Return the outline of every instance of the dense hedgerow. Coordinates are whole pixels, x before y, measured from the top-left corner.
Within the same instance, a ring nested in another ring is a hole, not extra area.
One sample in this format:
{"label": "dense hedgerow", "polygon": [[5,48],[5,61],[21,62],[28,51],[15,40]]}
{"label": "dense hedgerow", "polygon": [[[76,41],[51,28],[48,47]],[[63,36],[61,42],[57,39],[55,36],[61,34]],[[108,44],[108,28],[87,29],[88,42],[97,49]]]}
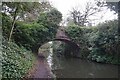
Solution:
{"label": "dense hedgerow", "polygon": [[[34,20],[32,19],[33,22],[32,22],[29,20],[26,19],[32,18],[28,15],[25,14],[27,14],[26,9],[29,9],[30,5],[29,6],[26,2],[26,5],[24,5],[25,3],[20,4],[20,7],[19,5],[16,5],[20,3],[4,3],[7,8],[12,10],[8,10],[7,14],[6,12],[6,8],[5,10],[3,9],[2,13],[0,13],[0,18],[2,18],[2,35],[5,39],[3,40],[2,49],[3,54],[2,57],[2,70],[3,68],[2,74],[3,78],[11,78],[15,77],[16,78],[25,76],[25,74],[32,65],[35,58],[35,55],[32,53],[37,54],[38,50],[38,49],[42,44],[55,38],[56,32],[58,27],[59,27],[58,25],[62,19],[62,15],[58,10],[51,8],[50,8],[47,12],[45,7],[45,12],[43,11],[39,13],[38,11],[37,12],[37,16],[39,17]],[[12,33],[11,38],[9,44],[7,40],[9,40],[11,31]],[[32,7],[32,9],[36,11],[37,9]],[[25,6],[25,9],[23,9],[23,6]],[[21,9],[21,4],[22,6],[22,12]],[[3,4],[2,8],[4,8],[4,6]],[[31,13],[30,13],[30,14],[35,15]],[[42,9],[42,4],[41,7]],[[16,8],[16,12],[15,10]],[[27,11],[29,12],[29,10]],[[15,25],[14,23],[15,21]],[[13,31],[12,29],[13,27]],[[0,56],[1,58],[1,54]],[[21,46],[23,47],[20,47]]]}
{"label": "dense hedgerow", "polygon": [[2,78],[21,78],[25,76],[25,75],[32,66],[35,59],[35,58],[31,52],[32,51],[27,51],[24,47],[20,47],[14,43],[12,42],[8,43],[7,41],[3,40],[2,49]]}
{"label": "dense hedgerow", "polygon": [[73,41],[79,44],[81,49],[80,52],[81,57],[83,58],[83,57],[88,59],[97,61],[98,62],[102,62],[116,64],[120,64],[119,57],[120,59],[119,52],[118,54],[120,46],[119,44],[120,40],[118,36],[119,36],[118,33],[118,20],[110,20],[112,21],[107,21],[103,23],[101,23],[98,25],[94,27],[86,27],[74,26],[76,25],[72,26],[69,26],[66,30],[66,32],[70,37]]}
{"label": "dense hedgerow", "polygon": [[[93,35],[88,36],[89,43],[91,44],[91,48],[90,46],[91,50],[90,55],[87,57],[98,62],[103,62],[115,64],[119,64],[120,63],[119,59],[120,57],[118,53],[119,51],[120,46],[119,44],[119,40],[120,40],[118,36],[119,36],[118,33],[118,20],[110,20],[112,21],[107,21],[103,23],[99,24],[96,28],[98,30],[92,34]],[[92,37],[94,38],[91,38]],[[92,39],[89,39],[90,38]]]}

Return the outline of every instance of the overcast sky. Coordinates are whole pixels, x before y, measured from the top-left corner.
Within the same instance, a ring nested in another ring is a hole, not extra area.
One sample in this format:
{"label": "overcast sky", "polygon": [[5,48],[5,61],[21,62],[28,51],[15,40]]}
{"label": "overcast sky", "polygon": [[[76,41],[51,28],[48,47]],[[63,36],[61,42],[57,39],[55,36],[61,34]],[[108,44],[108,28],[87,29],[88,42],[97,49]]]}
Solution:
{"label": "overcast sky", "polygon": [[[84,6],[86,2],[87,1],[92,1],[94,0],[48,0],[51,4],[61,12],[63,16],[63,20],[64,19],[69,15],[69,11],[71,11],[73,7],[80,7],[82,9],[83,8],[84,10]],[[99,19],[102,15],[104,17],[100,19],[99,22],[102,22],[106,20],[110,20],[118,17],[116,16],[114,16],[113,12],[112,12],[109,10],[104,10],[104,11],[97,15],[97,18],[99,17]],[[96,17],[90,17],[92,18],[96,18]],[[98,22],[98,21],[97,20],[97,22]]]}

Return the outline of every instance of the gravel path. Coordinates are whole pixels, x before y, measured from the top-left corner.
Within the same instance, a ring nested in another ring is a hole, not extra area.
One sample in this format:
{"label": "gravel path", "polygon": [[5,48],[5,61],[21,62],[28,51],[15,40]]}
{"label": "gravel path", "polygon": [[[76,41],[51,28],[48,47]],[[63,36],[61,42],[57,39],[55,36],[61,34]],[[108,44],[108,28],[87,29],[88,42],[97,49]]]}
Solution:
{"label": "gravel path", "polygon": [[44,60],[46,59],[42,57],[38,57],[36,62],[32,69],[28,72],[27,78],[24,80],[37,80],[35,79],[40,80],[55,80],[53,78],[53,74],[52,74],[50,69],[48,65],[46,60]]}

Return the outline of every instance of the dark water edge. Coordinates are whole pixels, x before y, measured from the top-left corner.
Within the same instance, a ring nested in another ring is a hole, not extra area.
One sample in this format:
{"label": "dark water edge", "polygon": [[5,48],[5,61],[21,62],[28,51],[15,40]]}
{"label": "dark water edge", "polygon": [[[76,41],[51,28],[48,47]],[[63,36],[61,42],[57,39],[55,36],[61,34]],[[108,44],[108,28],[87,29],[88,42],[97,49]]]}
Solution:
{"label": "dark water edge", "polygon": [[[59,62],[60,65],[61,66],[56,69],[54,69],[52,70],[54,74],[55,74],[57,78],[118,78],[118,67],[120,66],[116,65],[109,64],[103,63],[99,63],[88,60],[86,60],[75,58],[59,58],[61,57],[57,58]],[[54,62],[53,66],[57,66],[56,62],[55,64]]]}

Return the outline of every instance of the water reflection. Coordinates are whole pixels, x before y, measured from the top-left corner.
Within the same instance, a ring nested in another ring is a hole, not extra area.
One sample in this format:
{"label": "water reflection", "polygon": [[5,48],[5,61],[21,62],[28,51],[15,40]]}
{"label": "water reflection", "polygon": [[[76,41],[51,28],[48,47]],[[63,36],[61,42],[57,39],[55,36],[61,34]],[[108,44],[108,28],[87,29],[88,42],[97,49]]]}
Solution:
{"label": "water reflection", "polygon": [[53,54],[51,52],[47,58],[47,61],[49,65],[49,66],[52,70],[53,61],[52,63],[53,59],[52,61],[52,56]]}
{"label": "water reflection", "polygon": [[86,60],[84,60],[73,58],[66,58],[63,56],[59,56],[58,57],[59,53],[55,53],[54,54],[53,49],[54,48],[50,47],[45,50],[43,50],[45,54],[47,61],[52,71],[58,79],[59,78],[117,78],[118,76],[118,67],[117,65],[105,64],[94,62]]}
{"label": "water reflection", "polygon": [[53,56],[48,56],[48,64],[50,65],[53,72],[58,78],[117,78],[118,76],[118,66],[114,65],[106,64],[98,63],[85,60],[78,59],[72,58],[68,58],[68,59],[64,57],[57,57],[57,55],[55,54],[49,53],[51,54],[49,55],[53,54],[51,55]]}

